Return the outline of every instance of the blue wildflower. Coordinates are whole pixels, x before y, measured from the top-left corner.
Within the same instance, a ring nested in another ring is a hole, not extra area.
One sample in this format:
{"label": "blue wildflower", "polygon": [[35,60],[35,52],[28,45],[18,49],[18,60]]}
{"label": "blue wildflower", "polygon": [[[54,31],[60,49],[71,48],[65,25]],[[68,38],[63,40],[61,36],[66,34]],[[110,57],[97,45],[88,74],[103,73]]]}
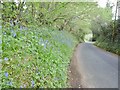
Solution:
{"label": "blue wildflower", "polygon": [[40,44],[44,41],[42,40],[44,39],[40,38],[39,43]]}
{"label": "blue wildflower", "polygon": [[47,45],[48,41],[48,40],[46,40],[45,42]]}
{"label": "blue wildflower", "polygon": [[11,30],[11,33],[13,37],[16,37],[16,32],[13,31],[15,30]]}
{"label": "blue wildflower", "polygon": [[4,35],[6,35],[6,32],[3,32]]}
{"label": "blue wildflower", "polygon": [[8,77],[8,72],[5,72],[5,77]]}
{"label": "blue wildflower", "polygon": [[3,26],[0,26],[0,30],[2,27]]}
{"label": "blue wildflower", "polygon": [[8,58],[6,57],[3,59],[6,61],[8,61]]}
{"label": "blue wildflower", "polygon": [[58,52],[60,52],[60,49],[58,49]]}
{"label": "blue wildflower", "polygon": [[0,44],[2,44],[2,40],[0,40]]}
{"label": "blue wildflower", "polygon": [[13,33],[13,37],[16,37],[16,33]]}
{"label": "blue wildflower", "polygon": [[36,73],[39,75],[40,75],[40,72]]}
{"label": "blue wildflower", "polygon": [[20,30],[24,29],[22,28],[24,27],[20,26]]}
{"label": "blue wildflower", "polygon": [[34,87],[35,82],[33,80],[31,81],[32,87]]}
{"label": "blue wildflower", "polygon": [[46,49],[46,44],[44,44],[44,48]]}
{"label": "blue wildflower", "polygon": [[14,33],[14,30],[11,30],[11,34]]}
{"label": "blue wildflower", "polygon": [[56,81],[60,80],[56,77],[53,79]]}
{"label": "blue wildflower", "polygon": [[28,30],[28,28],[26,27],[23,29]]}
{"label": "blue wildflower", "polygon": [[41,39],[39,40],[43,42],[43,38],[39,38]]}
{"label": "blue wildflower", "polygon": [[9,86],[12,86],[12,82],[10,80],[8,83]]}
{"label": "blue wildflower", "polygon": [[20,87],[21,88],[23,88],[22,84]]}

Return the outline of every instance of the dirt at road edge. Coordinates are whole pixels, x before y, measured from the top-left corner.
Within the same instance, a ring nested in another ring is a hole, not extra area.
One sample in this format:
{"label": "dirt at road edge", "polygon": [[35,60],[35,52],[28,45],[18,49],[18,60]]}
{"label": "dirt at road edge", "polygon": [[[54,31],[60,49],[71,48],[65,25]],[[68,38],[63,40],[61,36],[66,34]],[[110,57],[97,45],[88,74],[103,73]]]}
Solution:
{"label": "dirt at road edge", "polygon": [[81,79],[80,81],[81,76],[79,70],[78,71],[79,65],[79,61],[77,60],[78,54],[79,46],[78,44],[74,50],[73,56],[72,56],[70,64],[68,70],[68,82],[72,89],[73,88],[82,88],[81,81],[80,83]]}

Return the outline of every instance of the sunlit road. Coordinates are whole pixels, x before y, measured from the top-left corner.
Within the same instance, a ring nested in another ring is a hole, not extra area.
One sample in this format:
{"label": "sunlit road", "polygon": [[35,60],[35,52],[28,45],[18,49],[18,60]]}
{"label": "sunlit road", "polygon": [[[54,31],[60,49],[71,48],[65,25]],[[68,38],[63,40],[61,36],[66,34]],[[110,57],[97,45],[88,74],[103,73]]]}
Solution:
{"label": "sunlit road", "polygon": [[78,50],[79,48],[78,52],[78,56],[77,58],[79,61],[78,65],[79,63],[80,68],[78,69],[81,75],[81,84],[83,88],[118,88],[118,56],[105,51],[89,43],[83,43],[78,46],[79,47]]}

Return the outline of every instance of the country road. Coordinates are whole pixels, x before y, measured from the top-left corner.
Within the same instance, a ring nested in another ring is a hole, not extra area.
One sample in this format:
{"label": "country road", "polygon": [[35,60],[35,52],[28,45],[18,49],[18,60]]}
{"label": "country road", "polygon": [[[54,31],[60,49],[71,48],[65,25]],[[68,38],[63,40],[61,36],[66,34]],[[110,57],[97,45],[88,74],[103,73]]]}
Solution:
{"label": "country road", "polygon": [[[71,66],[71,73],[74,75],[71,75],[72,81],[70,81],[74,88],[75,87],[79,87],[74,84],[76,83],[78,85],[82,86],[82,88],[118,88],[118,56],[111,53],[105,51],[95,46],[90,43],[83,43],[79,45],[78,46],[75,51],[75,53],[73,58],[75,59],[73,61],[72,59]],[[74,79],[77,77],[77,78],[75,81]],[[79,73],[79,77],[78,75]]]}

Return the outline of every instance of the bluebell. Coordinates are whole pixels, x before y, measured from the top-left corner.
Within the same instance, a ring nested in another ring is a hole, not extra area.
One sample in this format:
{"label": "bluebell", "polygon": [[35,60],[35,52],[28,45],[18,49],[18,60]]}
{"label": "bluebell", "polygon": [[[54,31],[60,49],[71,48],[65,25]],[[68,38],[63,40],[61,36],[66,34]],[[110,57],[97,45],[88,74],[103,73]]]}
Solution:
{"label": "bluebell", "polygon": [[9,73],[8,75],[8,72],[5,72],[5,77],[8,77]]}
{"label": "bluebell", "polygon": [[32,83],[32,87],[34,87],[35,82],[32,80],[31,83]]}
{"label": "bluebell", "polygon": [[3,59],[6,61],[8,61],[8,58],[6,57]]}

